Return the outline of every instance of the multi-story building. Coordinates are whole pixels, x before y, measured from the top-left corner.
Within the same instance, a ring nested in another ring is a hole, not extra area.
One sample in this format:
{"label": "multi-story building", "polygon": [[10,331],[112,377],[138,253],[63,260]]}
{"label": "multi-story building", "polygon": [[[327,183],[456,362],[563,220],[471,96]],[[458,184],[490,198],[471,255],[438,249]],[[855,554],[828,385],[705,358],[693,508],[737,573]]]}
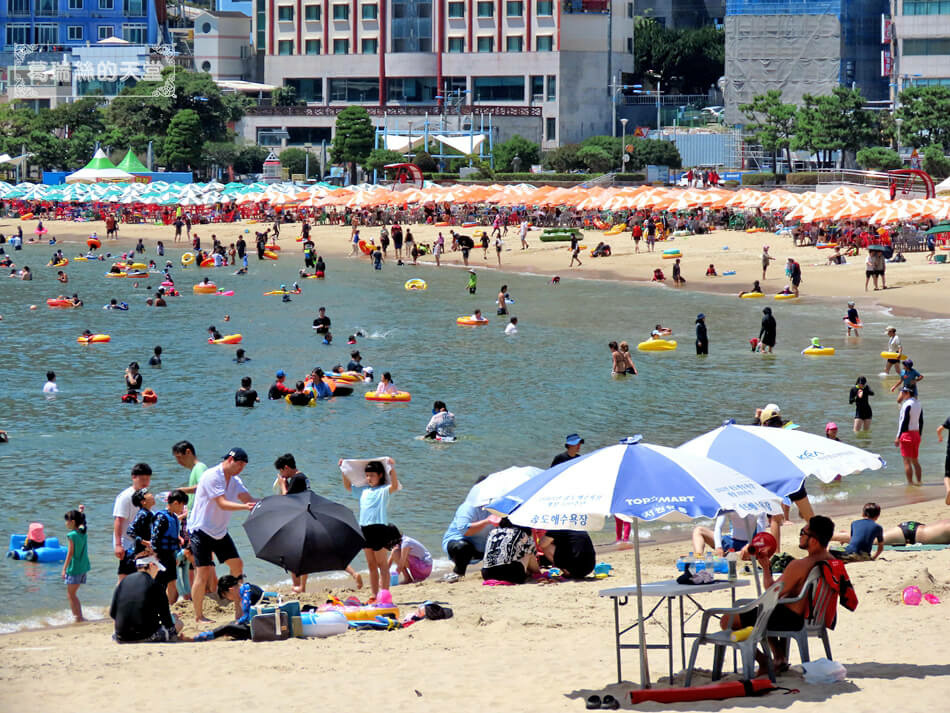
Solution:
{"label": "multi-story building", "polygon": [[860,88],[867,101],[887,100],[888,82],[881,72],[881,38],[882,16],[889,11],[889,0],[727,0],[725,27],[726,38],[724,91],[727,123],[742,123],[744,119],[738,107],[770,89],[781,89],[784,102],[800,104],[804,94],[826,95],[839,86]]}
{"label": "multi-story building", "polygon": [[243,80],[248,77],[251,54],[250,38],[251,24],[250,16],[238,11],[207,11],[199,14],[194,21],[194,31],[193,51],[195,70],[209,73],[216,80]]}
{"label": "multi-story building", "polygon": [[950,0],[893,0],[894,9],[893,24],[893,56],[892,83],[897,93],[908,86],[950,85]]}
{"label": "multi-story building", "polygon": [[725,16],[726,0],[636,0],[635,13],[638,17],[651,18],[666,27],[672,29],[695,28],[711,24],[721,25]]}
{"label": "multi-story building", "polygon": [[154,0],[0,0],[0,53],[11,54],[15,44],[38,45],[40,50],[63,52],[74,46],[81,46],[111,37],[117,37],[133,44],[155,44],[158,37],[158,25]]}
{"label": "multi-story building", "polygon": [[262,82],[272,85],[291,85],[306,107],[255,107],[242,123],[245,138],[255,142],[262,133],[285,132],[295,144],[329,139],[337,111],[350,104],[364,104],[373,116],[421,126],[426,116],[464,130],[477,115],[490,114],[499,141],[516,132],[547,147],[611,131],[612,78],[633,70],[633,0],[254,0],[252,40],[263,65]]}

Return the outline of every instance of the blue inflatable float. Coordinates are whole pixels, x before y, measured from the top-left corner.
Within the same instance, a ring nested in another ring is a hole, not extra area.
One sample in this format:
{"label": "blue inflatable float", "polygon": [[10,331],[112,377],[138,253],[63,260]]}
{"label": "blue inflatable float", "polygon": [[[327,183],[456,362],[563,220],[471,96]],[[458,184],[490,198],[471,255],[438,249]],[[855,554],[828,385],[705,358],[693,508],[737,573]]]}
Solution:
{"label": "blue inflatable float", "polygon": [[27,536],[23,534],[12,534],[10,538],[10,543],[7,557],[16,560],[20,560],[50,563],[60,562],[64,561],[68,552],[68,548],[60,545],[58,538],[54,537],[46,538],[44,546],[34,549],[26,550],[22,549]]}

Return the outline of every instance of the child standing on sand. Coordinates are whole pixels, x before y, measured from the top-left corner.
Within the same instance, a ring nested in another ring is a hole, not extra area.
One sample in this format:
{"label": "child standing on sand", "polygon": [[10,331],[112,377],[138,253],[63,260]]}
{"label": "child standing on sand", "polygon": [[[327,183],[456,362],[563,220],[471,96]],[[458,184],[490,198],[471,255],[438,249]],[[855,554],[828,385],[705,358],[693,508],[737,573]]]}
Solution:
{"label": "child standing on sand", "polygon": [[[377,596],[381,588],[389,588],[389,550],[401,543],[402,537],[398,529],[389,523],[388,512],[389,496],[400,487],[393,460],[387,459],[390,466],[390,482],[386,483],[386,475],[383,462],[378,460],[367,462],[364,467],[365,484],[361,485],[359,521],[366,543],[364,552],[369,568],[370,579],[373,596]],[[347,491],[352,491],[353,484],[344,473],[343,484]]]}
{"label": "child standing on sand", "polygon": [[78,510],[70,510],[64,515],[67,531],[68,550],[63,567],[62,574],[67,586],[67,592],[71,610],[77,623],[84,621],[80,602],[77,595],[79,586],[85,583],[90,566],[87,547],[86,521],[82,504]]}

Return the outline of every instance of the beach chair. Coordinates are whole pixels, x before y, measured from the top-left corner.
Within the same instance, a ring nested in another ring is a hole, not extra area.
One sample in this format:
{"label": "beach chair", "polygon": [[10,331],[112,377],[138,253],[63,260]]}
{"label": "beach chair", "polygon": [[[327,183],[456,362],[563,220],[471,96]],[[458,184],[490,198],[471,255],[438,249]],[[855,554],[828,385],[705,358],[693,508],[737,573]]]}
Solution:
{"label": "beach chair", "polygon": [[[711,608],[704,611],[701,623],[700,631],[692,646],[684,686],[690,686],[699,647],[704,644],[714,645],[714,660],[712,672],[712,681],[721,679],[726,649],[732,648],[738,651],[741,659],[743,679],[750,680],[755,677],[756,662],[755,657],[756,648],[761,642],[766,657],[769,679],[774,683],[776,679],[770,650],[765,636],[768,620],[776,606],[781,588],[781,583],[775,583],[757,599],[747,604],[733,608]],[[709,622],[727,615],[738,615],[757,609],[756,623],[751,634],[744,641],[734,641],[732,637],[734,632],[730,630],[708,632]]]}
{"label": "beach chair", "polygon": [[823,582],[820,566],[815,566],[809,573],[799,595],[793,598],[778,599],[778,603],[786,605],[799,602],[807,598],[810,603],[810,612],[802,628],[797,631],[780,631],[768,630],[765,636],[785,639],[786,645],[785,657],[788,661],[793,638],[797,643],[802,663],[810,661],[808,640],[809,636],[820,638],[824,646],[826,657],[833,661],[826,622],[831,609],[836,609],[838,592]]}

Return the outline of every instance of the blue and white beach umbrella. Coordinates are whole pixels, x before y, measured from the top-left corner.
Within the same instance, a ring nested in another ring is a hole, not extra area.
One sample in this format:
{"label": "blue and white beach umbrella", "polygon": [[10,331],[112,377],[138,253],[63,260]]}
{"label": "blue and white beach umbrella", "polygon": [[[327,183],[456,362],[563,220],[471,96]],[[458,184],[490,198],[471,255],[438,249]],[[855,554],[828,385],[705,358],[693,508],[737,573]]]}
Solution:
{"label": "blue and white beach umbrella", "polygon": [[779,497],[735,470],[704,457],[673,448],[641,443],[640,436],[635,436],[544,471],[488,505],[487,510],[506,516],[516,525],[544,529],[600,530],[608,516],[613,515],[633,521],[641,675],[641,685],[649,687],[650,679],[646,653],[642,598],[639,589],[642,579],[640,562],[638,520],[713,518],[728,509],[744,516],[781,512]]}
{"label": "blue and white beach umbrella", "polygon": [[806,477],[813,476],[826,483],[831,482],[837,478],[862,471],[879,469],[887,464],[881,456],[839,441],[797,430],[727,423],[678,447],[677,451],[704,456],[728,466],[752,479],[774,493],[784,496],[799,491]]}

